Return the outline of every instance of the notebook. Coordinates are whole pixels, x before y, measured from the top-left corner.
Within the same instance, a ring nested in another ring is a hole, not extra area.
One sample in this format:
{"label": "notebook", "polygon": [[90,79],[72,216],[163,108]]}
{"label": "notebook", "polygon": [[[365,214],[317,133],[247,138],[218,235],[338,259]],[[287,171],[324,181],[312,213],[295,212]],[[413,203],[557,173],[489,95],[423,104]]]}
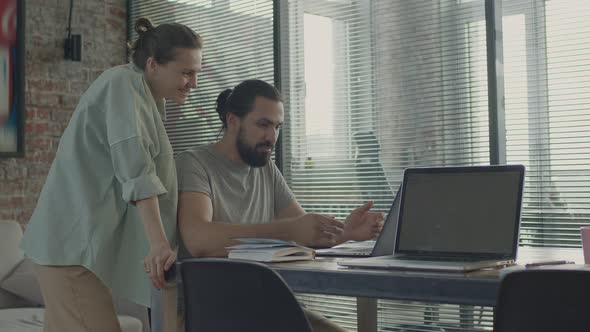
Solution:
{"label": "notebook", "polygon": [[238,259],[262,262],[279,262],[305,260],[313,260],[315,256],[315,250],[297,244],[293,242],[267,238],[233,238],[240,243],[229,247],[228,248],[228,258],[233,259]]}
{"label": "notebook", "polygon": [[347,242],[331,248],[316,250],[316,256],[354,257],[374,257],[387,255],[391,255],[393,252],[399,209],[399,195],[400,191],[399,188],[388,213],[382,229],[376,241],[375,240],[355,242]]}
{"label": "notebook", "polygon": [[338,261],[340,265],[351,267],[432,270],[439,271],[464,272],[488,267],[510,265],[516,260],[524,180],[524,166],[520,165],[496,166],[413,168],[405,170],[401,191],[399,216],[393,255]]}

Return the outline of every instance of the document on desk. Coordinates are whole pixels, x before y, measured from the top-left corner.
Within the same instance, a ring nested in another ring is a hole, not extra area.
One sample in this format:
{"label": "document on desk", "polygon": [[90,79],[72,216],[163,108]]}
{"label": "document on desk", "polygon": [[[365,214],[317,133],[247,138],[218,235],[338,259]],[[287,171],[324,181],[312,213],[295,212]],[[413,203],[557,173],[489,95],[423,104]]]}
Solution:
{"label": "document on desk", "polygon": [[238,259],[265,262],[282,262],[289,261],[312,260],[315,258],[315,252],[313,249],[298,245],[293,242],[289,242],[275,239],[259,238],[234,238],[241,243],[228,248],[228,258],[233,259]]}

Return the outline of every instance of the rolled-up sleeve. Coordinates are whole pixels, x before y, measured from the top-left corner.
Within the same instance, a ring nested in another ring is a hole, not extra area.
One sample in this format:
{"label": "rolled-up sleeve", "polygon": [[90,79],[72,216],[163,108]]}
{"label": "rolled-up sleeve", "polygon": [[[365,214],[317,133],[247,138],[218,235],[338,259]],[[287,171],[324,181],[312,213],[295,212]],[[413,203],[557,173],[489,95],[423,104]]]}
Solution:
{"label": "rolled-up sleeve", "polygon": [[150,96],[146,94],[146,87],[135,84],[127,79],[114,78],[110,84],[106,101],[106,129],[114,173],[116,177],[122,186],[122,197],[124,201],[130,202],[148,198],[166,193],[167,191],[157,175],[154,159],[160,152],[160,147],[158,143],[159,133],[155,124],[156,116],[148,104]]}
{"label": "rolled-up sleeve", "polygon": [[127,202],[140,200],[167,193],[167,191],[156,174],[155,165],[151,159],[142,138],[140,137],[135,137],[119,142],[111,146],[111,154],[115,175],[122,186],[122,198]]}

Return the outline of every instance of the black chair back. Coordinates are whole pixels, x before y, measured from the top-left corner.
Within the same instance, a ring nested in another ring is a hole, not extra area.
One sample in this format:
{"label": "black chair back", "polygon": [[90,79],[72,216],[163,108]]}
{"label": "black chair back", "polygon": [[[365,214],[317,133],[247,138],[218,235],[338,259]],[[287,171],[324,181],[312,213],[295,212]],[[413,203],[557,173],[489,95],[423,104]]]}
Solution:
{"label": "black chair back", "polygon": [[269,332],[281,331],[288,332],[312,332],[309,323],[301,307],[286,283],[277,273],[265,265],[253,262],[224,259],[199,259],[195,258],[180,261],[179,266],[184,299],[186,332],[205,332],[246,331]]}
{"label": "black chair back", "polygon": [[590,271],[574,270],[531,270],[511,273],[502,280],[494,316],[494,332],[539,332],[550,331],[585,332],[590,331]]}

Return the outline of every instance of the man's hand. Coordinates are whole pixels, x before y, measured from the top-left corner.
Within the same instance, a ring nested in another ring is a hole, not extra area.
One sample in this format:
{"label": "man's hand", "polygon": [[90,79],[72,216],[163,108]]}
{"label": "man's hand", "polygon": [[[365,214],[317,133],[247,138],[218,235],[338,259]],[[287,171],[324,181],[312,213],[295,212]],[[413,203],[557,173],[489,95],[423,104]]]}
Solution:
{"label": "man's hand", "polygon": [[342,236],[343,228],[343,223],[333,218],[314,213],[308,213],[295,219],[288,221],[289,233],[294,241],[299,244],[312,247],[329,247],[334,245],[338,238]]}
{"label": "man's hand", "polygon": [[370,211],[374,203],[370,201],[352,211],[346,219],[344,223],[343,240],[346,241],[352,240],[357,241],[362,241],[372,239],[376,237],[382,229],[384,217],[383,213]]}

